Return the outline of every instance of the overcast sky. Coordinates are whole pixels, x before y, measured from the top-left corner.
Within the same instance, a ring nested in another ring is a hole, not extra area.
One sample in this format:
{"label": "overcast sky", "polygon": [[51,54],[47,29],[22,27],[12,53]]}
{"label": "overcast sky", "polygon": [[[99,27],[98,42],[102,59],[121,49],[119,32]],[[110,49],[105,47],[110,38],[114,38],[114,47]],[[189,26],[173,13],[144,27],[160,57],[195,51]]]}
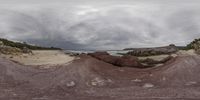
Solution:
{"label": "overcast sky", "polygon": [[173,43],[177,45],[185,45],[196,38],[200,38],[200,0],[0,0],[0,37],[18,41],[25,41],[29,43],[45,46],[54,46],[69,49],[120,49],[132,47],[145,47],[164,46]]}

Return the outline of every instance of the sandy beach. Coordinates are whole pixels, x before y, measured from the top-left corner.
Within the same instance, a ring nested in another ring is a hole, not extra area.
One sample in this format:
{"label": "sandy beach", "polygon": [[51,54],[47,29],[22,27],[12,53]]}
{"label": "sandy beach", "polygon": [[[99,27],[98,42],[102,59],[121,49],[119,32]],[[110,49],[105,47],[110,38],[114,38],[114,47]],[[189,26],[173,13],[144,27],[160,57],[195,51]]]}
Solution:
{"label": "sandy beach", "polygon": [[5,58],[6,58],[19,63],[25,65],[61,65],[66,64],[74,60],[76,58],[71,56],[70,56],[59,50],[32,50],[33,54],[29,54],[13,55],[0,55],[3,56]]}

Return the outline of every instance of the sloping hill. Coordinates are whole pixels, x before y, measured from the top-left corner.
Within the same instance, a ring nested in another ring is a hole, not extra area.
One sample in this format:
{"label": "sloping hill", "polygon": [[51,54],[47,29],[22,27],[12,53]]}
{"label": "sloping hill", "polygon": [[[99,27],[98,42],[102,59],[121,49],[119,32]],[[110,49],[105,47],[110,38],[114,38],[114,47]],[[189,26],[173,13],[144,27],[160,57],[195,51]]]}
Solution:
{"label": "sloping hill", "polygon": [[199,75],[200,69],[200,56],[196,55],[191,55],[193,56],[180,56],[174,59],[174,61],[172,63],[168,64],[161,68],[154,74],[152,79],[155,81],[156,80],[158,80],[159,84],[166,86],[184,87],[195,85],[195,86],[198,85],[199,87],[200,79],[200,73]]}
{"label": "sloping hill", "polygon": [[162,99],[166,100],[191,99],[200,99],[200,93],[200,77],[199,73],[200,69],[199,65],[200,57],[195,55],[196,56],[181,56],[171,60],[165,66],[146,69],[127,68],[127,67],[120,68],[104,62],[98,60],[86,55],[81,55],[80,58],[72,62],[68,65],[55,66],[49,69],[38,69],[38,66],[33,67],[21,65],[5,59],[0,58],[0,99],[9,100],[9,99],[16,100],[25,100],[40,99],[53,100],[57,99],[62,100],[109,100],[117,99],[122,100],[149,100]]}
{"label": "sloping hill", "polygon": [[60,48],[50,47],[44,47],[32,45],[28,44],[24,42],[25,43],[16,42],[1,38],[0,37],[0,41],[4,44],[3,45],[7,46],[14,47],[21,49],[23,49],[25,47],[32,50],[60,50]]}

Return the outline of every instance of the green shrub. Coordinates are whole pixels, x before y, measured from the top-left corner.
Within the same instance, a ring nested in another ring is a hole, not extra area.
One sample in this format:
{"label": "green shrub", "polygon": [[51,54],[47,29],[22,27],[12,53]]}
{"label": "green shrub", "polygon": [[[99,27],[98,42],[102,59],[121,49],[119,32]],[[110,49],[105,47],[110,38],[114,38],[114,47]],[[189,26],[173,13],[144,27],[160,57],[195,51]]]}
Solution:
{"label": "green shrub", "polygon": [[36,46],[28,44],[25,42],[22,43],[18,42],[14,42],[6,39],[0,38],[0,42],[1,40],[5,46],[15,47],[21,49],[23,49],[25,47],[32,50],[62,50],[60,48],[52,47],[46,47]]}
{"label": "green shrub", "polygon": [[192,49],[193,49],[197,52],[196,53],[200,54],[200,39],[195,39],[195,40],[191,42],[191,43],[187,45],[187,48]]}

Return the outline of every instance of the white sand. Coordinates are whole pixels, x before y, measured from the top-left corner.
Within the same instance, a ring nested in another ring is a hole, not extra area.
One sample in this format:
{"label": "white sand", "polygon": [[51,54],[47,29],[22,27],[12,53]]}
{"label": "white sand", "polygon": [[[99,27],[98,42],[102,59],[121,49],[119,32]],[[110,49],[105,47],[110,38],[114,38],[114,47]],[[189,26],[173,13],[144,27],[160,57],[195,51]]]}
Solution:
{"label": "white sand", "polygon": [[5,57],[12,60],[20,63],[26,65],[57,65],[66,64],[72,61],[76,57],[72,57],[68,55],[67,56],[64,52],[57,50],[34,50],[33,53],[33,55],[29,54],[15,55],[2,55]]}

